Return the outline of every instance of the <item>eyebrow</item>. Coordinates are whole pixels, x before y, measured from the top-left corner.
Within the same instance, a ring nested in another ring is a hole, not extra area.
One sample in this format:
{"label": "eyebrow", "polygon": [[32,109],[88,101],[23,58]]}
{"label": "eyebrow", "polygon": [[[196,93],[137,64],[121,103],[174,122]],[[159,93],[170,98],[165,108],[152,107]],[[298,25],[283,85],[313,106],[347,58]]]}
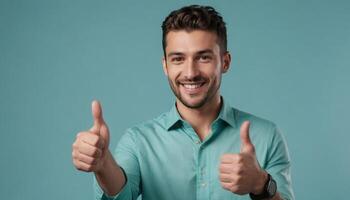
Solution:
{"label": "eyebrow", "polygon": [[200,54],[198,55],[203,54],[209,53],[212,54],[215,53],[210,49],[206,49],[204,50],[203,50],[196,52],[197,55]]}
{"label": "eyebrow", "polygon": [[170,57],[173,56],[177,56],[184,55],[184,53],[178,52],[171,52],[166,56]]}
{"label": "eyebrow", "polygon": [[[195,53],[197,55],[206,54],[204,53],[209,53],[213,54],[213,51],[210,49],[203,49],[205,50],[201,50]],[[180,56],[185,54],[181,52],[171,52],[167,55],[168,57],[175,56]]]}

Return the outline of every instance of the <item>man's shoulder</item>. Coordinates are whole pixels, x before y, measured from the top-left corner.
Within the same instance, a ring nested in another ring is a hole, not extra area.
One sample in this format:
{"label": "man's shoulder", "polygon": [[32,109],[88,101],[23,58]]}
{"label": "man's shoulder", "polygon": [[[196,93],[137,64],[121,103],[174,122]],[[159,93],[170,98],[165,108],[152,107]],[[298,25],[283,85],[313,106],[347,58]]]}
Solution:
{"label": "man's shoulder", "polygon": [[167,118],[169,114],[169,112],[164,112],[157,116],[148,120],[143,121],[135,124],[127,129],[127,132],[132,133],[139,134],[143,134],[151,132],[153,132],[166,129]]}
{"label": "man's shoulder", "polygon": [[253,127],[256,129],[272,130],[276,128],[276,124],[272,121],[268,119],[261,117],[246,111],[243,111],[237,108],[232,108],[234,111],[235,121],[236,119],[236,124],[237,124],[239,128],[244,121],[249,121],[251,125],[251,127]]}

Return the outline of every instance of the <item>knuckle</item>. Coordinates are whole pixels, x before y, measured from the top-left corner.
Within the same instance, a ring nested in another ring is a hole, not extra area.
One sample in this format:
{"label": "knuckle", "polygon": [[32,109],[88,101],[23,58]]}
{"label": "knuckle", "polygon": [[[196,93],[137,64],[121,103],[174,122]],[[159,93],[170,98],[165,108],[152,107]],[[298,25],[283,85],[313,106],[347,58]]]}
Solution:
{"label": "knuckle", "polygon": [[237,193],[241,192],[240,191],[240,189],[238,185],[231,185],[231,187],[230,187],[232,192]]}
{"label": "knuckle", "polygon": [[231,179],[232,186],[236,185],[238,182],[237,181],[237,177],[236,179],[235,177]]}
{"label": "knuckle", "polygon": [[98,160],[96,159],[91,159],[89,164],[94,165],[96,165],[98,162]]}
{"label": "knuckle", "polygon": [[231,189],[225,184],[226,183],[221,182],[221,185],[224,189],[229,190]]}
{"label": "knuckle", "polygon": [[230,190],[230,188],[228,184],[224,182],[220,182],[222,187],[225,189]]}
{"label": "knuckle", "polygon": [[94,165],[90,165],[90,163],[86,168],[87,171],[90,172],[94,171]]}
{"label": "knuckle", "polygon": [[237,188],[235,184],[236,183],[231,182],[233,183],[229,183],[228,187],[229,187],[232,192],[233,190],[233,192],[237,190]]}
{"label": "knuckle", "polygon": [[75,159],[76,159],[76,154],[73,150],[72,152],[72,158]]}
{"label": "knuckle", "polygon": [[238,176],[235,181],[237,184],[241,182],[242,182],[243,179],[242,176]]}
{"label": "knuckle", "polygon": [[76,137],[77,139],[81,137],[83,137],[81,136],[85,133],[84,132],[80,132],[78,133],[77,133]]}
{"label": "knuckle", "polygon": [[76,168],[77,169],[81,171],[83,171],[85,170],[81,167],[83,166],[77,165]]}
{"label": "knuckle", "polygon": [[91,158],[89,160],[88,158],[86,162],[91,165],[95,165],[93,164],[97,163],[97,159]]}
{"label": "knuckle", "polygon": [[242,167],[238,167],[236,171],[237,174],[242,175],[244,171],[244,168]]}
{"label": "knuckle", "polygon": [[243,161],[244,160],[242,155],[237,155],[236,159],[238,163],[242,163]]}
{"label": "knuckle", "polygon": [[100,155],[100,150],[98,148],[94,147],[93,146],[92,152],[92,156],[95,157],[99,157]]}
{"label": "knuckle", "polygon": [[97,154],[98,151],[97,148],[93,147],[92,150],[92,156],[97,156],[98,152]]}
{"label": "knuckle", "polygon": [[72,144],[72,148],[73,150],[77,150],[79,147],[79,141],[77,140]]}
{"label": "knuckle", "polygon": [[82,170],[82,166],[80,165],[78,161],[74,160],[73,159],[73,163],[76,169],[81,170]]}

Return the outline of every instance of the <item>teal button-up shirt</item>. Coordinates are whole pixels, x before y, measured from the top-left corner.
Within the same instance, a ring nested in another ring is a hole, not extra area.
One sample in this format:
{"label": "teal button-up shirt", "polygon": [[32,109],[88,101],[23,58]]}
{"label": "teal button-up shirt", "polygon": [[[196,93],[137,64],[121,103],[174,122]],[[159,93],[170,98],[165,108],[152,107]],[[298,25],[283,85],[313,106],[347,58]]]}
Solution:
{"label": "teal button-up shirt", "polygon": [[277,181],[277,189],[284,200],[294,199],[291,183],[290,164],[290,158],[284,138],[276,127],[274,123],[231,107],[224,101],[217,119],[212,124],[210,133],[202,142],[189,123],[182,119],[174,105],[170,111],[152,120],[142,123],[127,130],[119,142],[114,153],[114,157],[125,173],[127,178],[126,184],[116,196],[112,197],[105,195],[95,180],[95,199],[136,200],[140,194],[143,200],[236,200],[250,199],[248,195],[237,195],[222,188],[219,178],[219,168],[221,156],[226,153],[240,153],[240,125],[247,120],[251,121],[250,130],[250,138],[256,149],[256,156],[260,166],[268,172]]}

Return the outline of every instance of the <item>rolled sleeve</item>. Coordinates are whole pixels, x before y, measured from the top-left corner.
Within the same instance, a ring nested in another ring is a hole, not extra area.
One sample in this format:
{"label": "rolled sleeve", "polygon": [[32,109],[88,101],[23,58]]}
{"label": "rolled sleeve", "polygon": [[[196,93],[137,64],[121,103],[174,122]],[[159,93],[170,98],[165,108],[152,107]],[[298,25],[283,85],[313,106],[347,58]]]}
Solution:
{"label": "rolled sleeve", "polygon": [[136,200],[140,193],[140,171],[137,156],[138,155],[137,146],[133,137],[133,133],[131,131],[127,131],[121,138],[113,154],[114,158],[118,164],[121,168],[126,178],[126,183],[118,194],[114,196],[109,196],[105,194],[97,182],[96,178],[94,178],[95,198],[97,200]]}
{"label": "rolled sleeve", "polygon": [[278,128],[275,125],[273,128],[274,133],[272,138],[270,151],[268,153],[268,162],[266,170],[275,180],[277,184],[277,189],[281,197],[285,200],[295,200],[294,194],[292,189],[291,172],[291,161],[286,142],[283,136]]}

